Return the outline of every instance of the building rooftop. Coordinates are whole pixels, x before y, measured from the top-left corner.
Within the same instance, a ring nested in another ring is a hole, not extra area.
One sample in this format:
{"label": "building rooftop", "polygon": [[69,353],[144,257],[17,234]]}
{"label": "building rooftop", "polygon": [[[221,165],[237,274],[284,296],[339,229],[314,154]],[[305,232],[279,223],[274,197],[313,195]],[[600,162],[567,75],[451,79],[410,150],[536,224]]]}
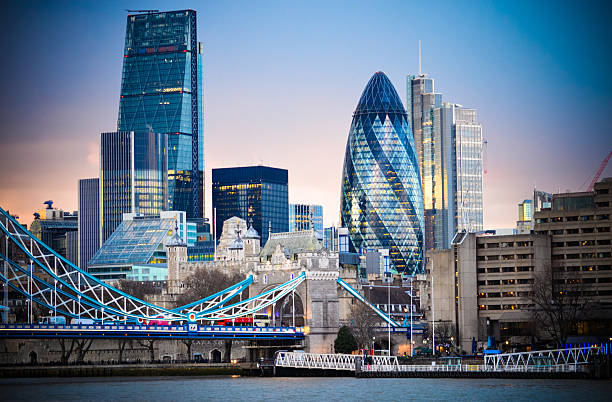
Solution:
{"label": "building rooftop", "polygon": [[157,250],[165,244],[175,224],[175,219],[136,219],[134,220],[126,220],[121,223],[109,238],[90,260],[88,265],[92,266],[130,264],[148,264]]}
{"label": "building rooftop", "polygon": [[316,232],[313,229],[301,231],[276,233],[272,233],[261,252],[259,256],[266,259],[272,256],[277,246],[280,245],[288,258],[293,257],[293,255],[304,252],[312,252],[321,250],[323,246],[319,240]]}

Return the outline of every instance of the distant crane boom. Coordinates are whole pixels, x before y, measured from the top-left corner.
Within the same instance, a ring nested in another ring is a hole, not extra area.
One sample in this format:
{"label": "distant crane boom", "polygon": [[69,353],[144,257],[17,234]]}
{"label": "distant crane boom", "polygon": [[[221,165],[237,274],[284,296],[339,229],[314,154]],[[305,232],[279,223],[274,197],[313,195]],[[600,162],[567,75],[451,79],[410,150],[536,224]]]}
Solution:
{"label": "distant crane boom", "polygon": [[612,156],[612,150],[603,161],[600,166],[598,170],[593,178],[591,183],[587,189],[587,191],[593,191],[594,186],[595,184],[599,179],[602,173],[606,167],[609,161]]}

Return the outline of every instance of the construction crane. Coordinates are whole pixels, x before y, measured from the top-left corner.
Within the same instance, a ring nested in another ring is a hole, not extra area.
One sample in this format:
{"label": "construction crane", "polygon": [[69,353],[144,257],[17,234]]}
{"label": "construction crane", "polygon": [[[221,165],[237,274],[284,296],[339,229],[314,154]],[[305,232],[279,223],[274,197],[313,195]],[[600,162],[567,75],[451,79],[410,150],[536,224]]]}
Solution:
{"label": "construction crane", "polygon": [[587,191],[593,191],[594,186],[597,181],[598,181],[600,177],[607,165],[609,161],[612,156],[612,150],[602,162],[599,168],[595,174],[588,188],[587,187]]}

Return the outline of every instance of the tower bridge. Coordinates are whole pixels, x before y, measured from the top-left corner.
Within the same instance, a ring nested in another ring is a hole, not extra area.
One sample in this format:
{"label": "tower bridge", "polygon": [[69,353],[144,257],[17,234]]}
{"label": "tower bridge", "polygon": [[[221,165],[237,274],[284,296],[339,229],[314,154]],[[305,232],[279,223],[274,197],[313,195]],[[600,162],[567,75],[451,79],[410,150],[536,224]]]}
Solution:
{"label": "tower bridge", "polygon": [[[72,337],[209,339],[284,340],[304,340],[304,349],[313,353],[330,353],[342,318],[348,314],[349,298],[356,298],[370,307],[390,326],[397,328],[401,326],[361,296],[348,282],[354,279],[354,273],[345,272],[340,265],[338,253],[321,250],[302,250],[290,259],[274,233],[264,249],[260,251],[245,235],[245,245],[252,248],[247,256],[234,254],[222,264],[232,266],[232,258],[236,258],[236,268],[247,278],[219,292],[187,305],[172,309],[142,300],[125,293],[81,270],[38,239],[0,207],[0,258],[3,262],[0,278],[4,284],[5,301],[8,288],[26,298],[29,310],[35,303],[49,310],[52,316],[62,316],[92,323],[85,325],[54,325],[20,324],[0,326],[0,338],[68,338]],[[171,240],[168,244],[168,289],[178,289],[187,263],[185,245]],[[213,324],[221,321],[253,316],[265,312],[271,319],[270,327],[227,327]],[[169,323],[164,328],[142,324],[161,320]],[[236,297],[248,288],[248,299],[236,301]],[[270,257],[265,261],[253,259],[252,254],[260,254]],[[306,238],[315,233],[301,233]]]}

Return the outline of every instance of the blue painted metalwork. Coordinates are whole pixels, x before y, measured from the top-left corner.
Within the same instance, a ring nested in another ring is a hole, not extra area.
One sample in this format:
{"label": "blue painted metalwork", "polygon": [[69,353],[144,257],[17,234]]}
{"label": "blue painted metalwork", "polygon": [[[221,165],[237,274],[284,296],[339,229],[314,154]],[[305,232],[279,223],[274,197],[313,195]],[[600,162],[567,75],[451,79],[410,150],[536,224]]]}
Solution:
{"label": "blue painted metalwork", "polygon": [[337,281],[338,285],[339,284],[353,296],[365,304],[369,307],[380,317],[386,322],[390,324],[393,327],[401,327],[401,325],[399,324],[388,315],[378,308],[371,303],[360,294],[360,293],[339,277],[338,276]]}
{"label": "blue painted metalwork", "polygon": [[[143,325],[113,324],[68,325],[38,324],[0,324],[0,338],[17,338],[21,339],[28,338],[113,338],[130,339],[149,338],[157,339],[161,338],[182,339],[230,339],[265,340],[297,340],[304,339],[304,328],[286,327],[243,327],[209,326],[193,324],[185,325]],[[190,325],[197,325],[191,329]]]}

